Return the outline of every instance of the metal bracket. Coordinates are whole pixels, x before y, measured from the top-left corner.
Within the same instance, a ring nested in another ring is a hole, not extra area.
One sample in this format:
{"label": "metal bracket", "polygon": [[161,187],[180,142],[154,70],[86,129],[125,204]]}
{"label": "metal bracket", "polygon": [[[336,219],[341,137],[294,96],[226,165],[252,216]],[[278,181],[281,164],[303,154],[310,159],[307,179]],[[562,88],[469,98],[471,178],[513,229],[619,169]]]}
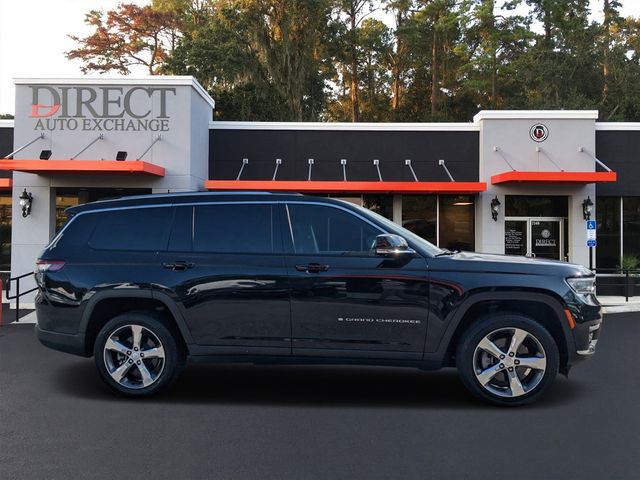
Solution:
{"label": "metal bracket", "polygon": [[243,158],[242,161],[242,165],[237,176],[236,180],[240,180],[240,178],[243,172],[244,167],[249,163],[249,159],[247,158]]}
{"label": "metal bracket", "polygon": [[20,147],[4,157],[2,158],[6,159],[10,159],[16,154],[31,145],[37,141],[41,139],[44,139],[46,136],[44,132],[41,132],[36,138],[25,144]]}
{"label": "metal bracket", "polygon": [[612,173],[612,170],[605,164],[601,161],[594,155],[589,152],[583,147],[582,146],[578,148],[579,153],[584,153],[590,157],[599,165],[607,171]]}
{"label": "metal bracket", "polygon": [[374,159],[373,162],[374,166],[376,167],[379,180],[379,181],[383,181],[379,165],[379,159]]}
{"label": "metal bracket", "polygon": [[277,174],[279,166],[282,164],[282,159],[278,158],[275,161],[275,169],[273,174],[272,181],[275,181],[276,179]]}
{"label": "metal bracket", "polygon": [[75,155],[71,157],[70,156],[70,160],[74,160],[75,159],[81,154],[98,141],[103,139],[104,138],[104,134],[100,133],[97,138],[96,138],[87,145]]}
{"label": "metal bracket", "polygon": [[502,151],[498,146],[494,146],[493,149],[494,152],[498,153],[505,162],[510,167],[512,171],[516,171],[516,170],[506,157]]}
{"label": "metal bracket", "polygon": [[408,166],[414,179],[414,181],[418,182],[418,179],[414,170],[412,166],[410,158],[405,160],[405,165]]}
{"label": "metal bracket", "polygon": [[341,159],[340,162],[342,166],[343,174],[343,180],[346,181],[347,181],[346,167],[347,163],[347,159]]}
{"label": "metal bracket", "polygon": [[450,172],[445,164],[445,160],[443,159],[439,159],[438,164],[443,167],[449,178],[451,182],[455,182],[455,181]]}
{"label": "metal bracket", "polygon": [[309,164],[308,171],[308,181],[312,180],[311,179],[312,173],[312,167],[314,164],[314,160],[313,158],[309,158],[308,161],[308,166]]}
{"label": "metal bracket", "polygon": [[541,148],[542,147],[537,146],[535,149],[535,150],[537,153],[541,153],[550,161],[561,171],[564,172],[565,170],[558,165],[549,155],[546,151]]}
{"label": "metal bracket", "polygon": [[161,134],[158,134],[157,138],[155,139],[143,153],[137,157],[137,160],[141,160],[144,155],[153,147],[153,145],[159,141],[161,141],[163,138]]}

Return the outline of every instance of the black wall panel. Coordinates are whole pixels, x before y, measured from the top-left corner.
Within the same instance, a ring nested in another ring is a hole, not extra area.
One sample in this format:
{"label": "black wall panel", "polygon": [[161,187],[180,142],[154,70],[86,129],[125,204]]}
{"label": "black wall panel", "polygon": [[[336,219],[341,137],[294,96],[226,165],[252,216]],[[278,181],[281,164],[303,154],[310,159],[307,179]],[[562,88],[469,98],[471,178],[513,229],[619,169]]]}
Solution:
{"label": "black wall panel", "polygon": [[[0,158],[4,157],[13,151],[13,128],[8,128],[0,127]],[[0,178],[12,178],[12,172],[8,171],[0,171]]]}
{"label": "black wall panel", "polygon": [[343,180],[340,158],[347,158],[347,179],[355,181],[377,181],[378,175],[372,159],[379,159],[383,181],[413,181],[409,168],[404,163],[404,159],[411,159],[419,181],[449,181],[442,167],[438,165],[438,160],[443,158],[456,181],[478,181],[479,171],[479,131],[431,131],[427,132],[326,130],[245,130],[211,129],[210,134],[209,159],[209,179],[235,179],[242,164],[242,158],[248,158],[249,162],[242,174],[242,180],[272,180],[276,158],[282,158],[283,162],[278,171],[277,180],[306,180],[308,173],[308,157],[315,161],[312,172],[312,180]]}
{"label": "black wall panel", "polygon": [[608,196],[640,196],[640,131],[596,131],[596,157],[617,173],[617,182],[597,184],[596,189],[597,195]]}

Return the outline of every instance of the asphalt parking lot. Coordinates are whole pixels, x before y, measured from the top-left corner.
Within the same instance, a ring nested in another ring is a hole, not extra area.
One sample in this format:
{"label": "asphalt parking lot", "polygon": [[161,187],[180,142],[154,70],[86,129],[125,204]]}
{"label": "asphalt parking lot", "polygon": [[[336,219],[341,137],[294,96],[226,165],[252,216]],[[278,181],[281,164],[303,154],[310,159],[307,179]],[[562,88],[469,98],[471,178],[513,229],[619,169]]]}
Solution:
{"label": "asphalt parking lot", "polygon": [[573,370],[569,379],[559,377],[549,394],[537,405],[516,409],[502,409],[479,404],[466,393],[453,370],[426,373],[408,369],[356,367],[269,367],[190,365],[169,393],[147,400],[128,400],[112,395],[97,378],[92,361],[48,350],[38,344],[31,325],[10,325],[0,328],[0,476],[3,480],[16,479],[170,478],[175,479],[355,479],[496,478],[502,476],[521,479],[640,479],[640,375],[637,362],[640,337],[640,313],[608,315],[596,357]]}

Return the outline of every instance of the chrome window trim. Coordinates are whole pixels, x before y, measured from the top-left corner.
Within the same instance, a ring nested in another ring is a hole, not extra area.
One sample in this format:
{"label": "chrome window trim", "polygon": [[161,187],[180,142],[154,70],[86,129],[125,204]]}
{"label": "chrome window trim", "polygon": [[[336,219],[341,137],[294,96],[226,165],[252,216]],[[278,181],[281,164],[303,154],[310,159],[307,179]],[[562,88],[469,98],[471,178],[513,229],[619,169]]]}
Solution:
{"label": "chrome window trim", "polygon": [[[62,229],[47,245],[45,249],[50,248],[55,242],[59,240],[68,227],[80,217],[86,215],[123,210],[155,208],[193,207],[201,205],[232,205],[241,204],[260,205],[264,204],[275,205],[284,205],[286,210],[291,238],[293,244],[293,236],[291,226],[291,221],[287,205],[292,204],[315,205],[338,209],[350,214],[377,229],[382,233],[389,233],[377,224],[357,213],[343,206],[331,203],[290,200],[226,200],[224,201],[200,201],[173,203],[163,203],[159,204],[115,206],[106,208],[93,209],[80,212],[74,215],[65,225]],[[194,224],[192,221],[192,229]]]}

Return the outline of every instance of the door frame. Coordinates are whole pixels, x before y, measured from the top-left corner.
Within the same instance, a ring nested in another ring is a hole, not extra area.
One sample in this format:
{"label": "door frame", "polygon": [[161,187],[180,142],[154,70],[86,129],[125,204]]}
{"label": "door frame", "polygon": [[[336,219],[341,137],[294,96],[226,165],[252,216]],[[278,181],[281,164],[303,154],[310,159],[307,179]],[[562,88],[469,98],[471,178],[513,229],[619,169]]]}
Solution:
{"label": "door frame", "polygon": [[568,261],[565,255],[565,223],[569,220],[564,217],[539,217],[517,216],[505,217],[505,225],[507,221],[526,221],[527,223],[526,231],[527,235],[526,250],[525,256],[529,257],[533,257],[532,247],[531,222],[534,221],[556,221],[560,222],[559,236],[560,248],[558,260],[564,261]]}

